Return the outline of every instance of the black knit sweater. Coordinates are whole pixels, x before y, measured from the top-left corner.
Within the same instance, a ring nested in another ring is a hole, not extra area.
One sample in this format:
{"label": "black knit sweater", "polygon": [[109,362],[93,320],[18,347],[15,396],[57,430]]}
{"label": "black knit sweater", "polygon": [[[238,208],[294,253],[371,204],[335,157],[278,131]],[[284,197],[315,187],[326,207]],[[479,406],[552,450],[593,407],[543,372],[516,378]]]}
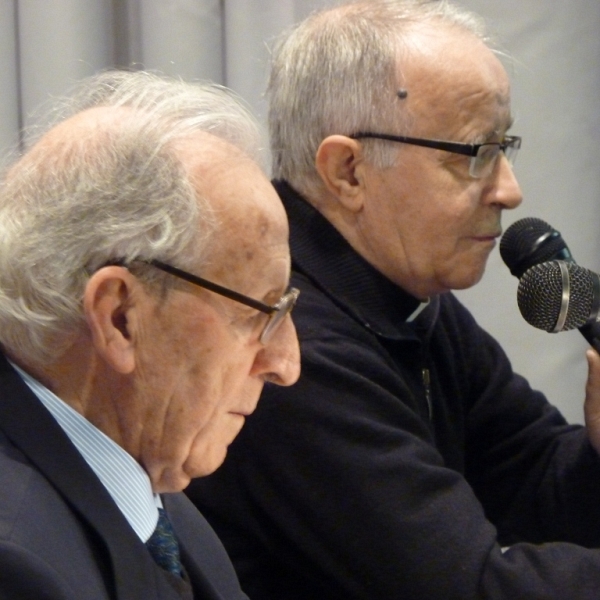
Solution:
{"label": "black knit sweater", "polygon": [[[284,182],[276,182],[290,219],[294,283],[302,292],[293,316],[301,342],[302,376],[291,389],[267,385],[257,410],[232,446],[225,464],[213,476],[193,482],[188,492],[223,539],[246,591],[253,600],[383,600],[518,599],[600,599],[600,551],[584,549],[600,545],[600,461],[589,445],[582,427],[568,426],[558,411],[514,372],[498,343],[478,326],[471,315],[450,292],[435,298],[413,321],[408,320],[420,304],[359,257],[329,223]],[[573,401],[583,401],[583,390],[573,390]]]}

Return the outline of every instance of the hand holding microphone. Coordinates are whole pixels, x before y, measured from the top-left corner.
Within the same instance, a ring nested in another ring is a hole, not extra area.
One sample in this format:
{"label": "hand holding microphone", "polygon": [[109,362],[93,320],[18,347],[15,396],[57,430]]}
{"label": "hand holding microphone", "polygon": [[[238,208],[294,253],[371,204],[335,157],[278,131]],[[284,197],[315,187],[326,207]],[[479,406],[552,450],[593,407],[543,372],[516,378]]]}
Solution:
{"label": "hand holding microphone", "polygon": [[[517,297],[520,313],[534,327],[551,332],[564,331],[577,328],[600,355],[600,326],[598,319],[600,304],[600,275],[577,265],[559,232],[540,219],[528,218],[517,222],[507,229],[501,241],[500,248],[501,256],[513,275],[519,278]],[[600,455],[600,356],[588,350],[587,355],[589,370],[584,407],[584,414],[590,443]]]}

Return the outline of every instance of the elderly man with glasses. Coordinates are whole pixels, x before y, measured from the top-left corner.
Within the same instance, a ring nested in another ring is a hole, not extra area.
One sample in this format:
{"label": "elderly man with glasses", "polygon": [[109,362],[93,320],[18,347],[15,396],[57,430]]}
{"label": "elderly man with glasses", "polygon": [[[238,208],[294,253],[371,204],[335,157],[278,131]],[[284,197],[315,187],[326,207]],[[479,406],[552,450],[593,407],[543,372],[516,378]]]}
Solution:
{"label": "elderly man with glasses", "polygon": [[188,492],[223,537],[247,593],[256,600],[354,600],[597,599],[600,595],[600,549],[600,531],[599,356],[591,352],[587,429],[568,425],[557,410],[515,373],[499,344],[481,328],[451,292],[477,284],[500,234],[502,212],[517,207],[523,198],[511,165],[522,140],[508,133],[512,123],[509,79],[497,55],[490,49],[480,19],[446,1],[378,0],[346,4],[313,15],[283,37],[274,51],[270,83],[270,124],[275,182],[290,219],[294,286],[303,292],[295,317],[302,348],[302,377],[291,389],[265,388],[259,409],[231,448],[224,467],[208,478],[192,482]]}
{"label": "elderly man with glasses", "polygon": [[289,386],[299,377],[299,344],[289,315],[299,291],[289,287],[290,267],[287,218],[278,196],[256,162],[260,157],[260,137],[254,120],[231,94],[217,86],[188,84],[145,73],[107,72],[84,83],[53,125],[7,170],[0,192],[0,585],[0,598],[63,600],[246,600],[228,557],[213,530],[181,492],[192,478],[210,474],[222,464],[228,447],[256,407],[264,382]]}

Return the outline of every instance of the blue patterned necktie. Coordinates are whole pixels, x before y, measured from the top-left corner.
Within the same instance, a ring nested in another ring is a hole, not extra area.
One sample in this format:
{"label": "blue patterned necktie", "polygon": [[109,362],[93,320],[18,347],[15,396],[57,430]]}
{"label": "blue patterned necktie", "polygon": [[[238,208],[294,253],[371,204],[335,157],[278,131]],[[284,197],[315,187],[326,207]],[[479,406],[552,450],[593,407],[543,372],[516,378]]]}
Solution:
{"label": "blue patterned necktie", "polygon": [[146,543],[147,547],[157,564],[162,568],[178,576],[182,577],[182,566],[180,561],[179,548],[172,525],[168,518],[164,508],[158,508],[159,516],[157,525],[152,535]]}

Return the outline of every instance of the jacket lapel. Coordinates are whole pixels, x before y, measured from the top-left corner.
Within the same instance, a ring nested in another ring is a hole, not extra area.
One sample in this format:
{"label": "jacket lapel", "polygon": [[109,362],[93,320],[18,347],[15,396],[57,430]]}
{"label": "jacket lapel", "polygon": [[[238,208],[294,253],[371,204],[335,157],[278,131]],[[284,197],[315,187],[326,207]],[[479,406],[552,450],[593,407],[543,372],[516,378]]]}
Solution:
{"label": "jacket lapel", "polygon": [[157,568],[144,545],[132,529],[104,487],[55,420],[8,363],[0,354],[0,427],[9,438],[53,485],[73,511],[93,530],[104,549],[105,566],[113,575],[106,580],[111,596],[118,600],[152,600],[178,597]]}

